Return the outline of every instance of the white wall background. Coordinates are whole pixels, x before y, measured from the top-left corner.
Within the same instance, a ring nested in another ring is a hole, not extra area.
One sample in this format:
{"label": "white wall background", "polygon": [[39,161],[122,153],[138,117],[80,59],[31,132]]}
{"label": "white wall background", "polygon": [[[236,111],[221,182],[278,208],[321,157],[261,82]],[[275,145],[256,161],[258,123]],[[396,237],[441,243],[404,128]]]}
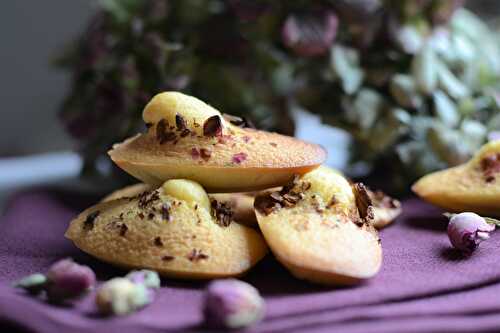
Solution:
{"label": "white wall background", "polygon": [[0,155],[18,155],[69,148],[71,144],[56,116],[61,101],[68,88],[68,75],[49,67],[49,63],[60,47],[82,30],[95,2],[88,0],[0,0]]}

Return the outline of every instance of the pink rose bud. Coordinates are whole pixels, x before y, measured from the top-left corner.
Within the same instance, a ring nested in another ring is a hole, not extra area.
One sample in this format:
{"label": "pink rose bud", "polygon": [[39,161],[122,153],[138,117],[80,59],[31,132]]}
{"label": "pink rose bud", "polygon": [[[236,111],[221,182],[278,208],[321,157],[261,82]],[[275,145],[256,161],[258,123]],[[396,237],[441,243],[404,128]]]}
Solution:
{"label": "pink rose bud", "polygon": [[338,21],[337,17],[333,11],[329,10],[321,11],[317,11],[302,15],[294,14],[287,17],[282,29],[282,39],[284,44],[298,55],[307,57],[324,55],[328,52],[333,43],[337,33]]}
{"label": "pink rose bud", "polygon": [[484,218],[474,213],[466,212],[451,216],[448,226],[447,231],[451,244],[457,249],[462,251],[466,255],[470,255],[478,246],[480,242],[489,238],[489,233],[495,229],[495,225],[487,223]]}
{"label": "pink rose bud", "polygon": [[67,299],[74,298],[80,296],[87,291],[92,288],[95,283],[96,279],[94,272],[87,266],[77,264],[73,260],[68,258],[69,259],[63,259],[53,264],[49,269],[46,275],[47,279],[47,285],[46,289],[48,300],[55,302],[61,302]]}
{"label": "pink rose bud", "polygon": [[95,300],[98,311],[104,315],[126,315],[135,312],[149,304],[154,300],[154,293],[143,284],[135,283],[127,278],[113,278],[102,285],[97,291]]}
{"label": "pink rose bud", "polygon": [[244,328],[253,325],[263,318],[265,311],[265,305],[264,301],[257,290],[249,284],[239,280],[234,279],[216,280],[209,284],[205,292],[205,300],[204,309],[205,321],[209,327],[231,329]]}

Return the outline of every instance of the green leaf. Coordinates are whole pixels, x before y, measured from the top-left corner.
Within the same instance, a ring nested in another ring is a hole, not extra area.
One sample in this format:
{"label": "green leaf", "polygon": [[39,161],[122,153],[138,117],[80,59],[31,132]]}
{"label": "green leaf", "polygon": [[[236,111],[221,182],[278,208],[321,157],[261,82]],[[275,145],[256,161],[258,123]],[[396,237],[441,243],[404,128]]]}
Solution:
{"label": "green leaf", "polygon": [[484,142],[488,132],[488,129],[481,122],[469,119],[465,119],[461,124],[460,129],[463,134],[464,142],[469,146],[471,151],[476,151]]}
{"label": "green leaf", "polygon": [[488,217],[483,217],[487,223],[492,224],[498,226],[500,226],[500,220],[494,218]]}
{"label": "green leaf", "polygon": [[456,56],[452,47],[451,44],[450,34],[448,29],[444,27],[436,27],[429,38],[429,42],[432,46],[438,56],[448,63],[454,63],[456,60]]}
{"label": "green leaf", "polygon": [[359,129],[366,130],[372,128],[381,111],[384,104],[383,97],[379,93],[374,90],[366,88],[362,88],[357,94],[353,101],[344,102],[344,107],[346,110],[346,116],[350,121],[352,123],[356,124]]}
{"label": "green leaf", "polygon": [[463,8],[456,11],[451,21],[451,26],[454,31],[462,34],[474,40],[481,37],[479,36],[489,35],[490,31],[488,27],[479,17],[475,15],[471,12]]}
{"label": "green leaf", "polygon": [[433,96],[434,106],[435,112],[438,118],[446,125],[450,127],[453,127],[457,125],[460,119],[460,117],[456,106],[450,98],[443,92],[438,90],[438,91],[434,92]]}
{"label": "green leaf", "polygon": [[429,129],[427,136],[428,141],[431,148],[439,158],[447,163],[447,164],[452,166],[461,164],[468,160],[471,156],[471,152],[467,145],[465,145],[463,136],[458,132],[440,124],[436,124]]}
{"label": "green leaf", "polygon": [[422,49],[414,58],[412,64],[412,74],[416,82],[418,88],[425,94],[431,94],[435,89],[437,85],[437,61],[436,56],[434,51],[428,42]]}
{"label": "green leaf", "polygon": [[396,40],[399,45],[403,51],[409,54],[414,54],[418,52],[422,47],[424,43],[424,40],[422,35],[419,31],[417,27],[411,24],[406,24],[398,29],[396,33]]}
{"label": "green leaf", "polygon": [[271,75],[271,83],[274,91],[279,95],[285,95],[289,93],[292,89],[294,81],[293,76],[294,68],[288,64],[283,64],[274,70]]}
{"label": "green leaf", "polygon": [[409,128],[408,127],[411,121],[411,115],[403,109],[399,108],[389,109],[382,118],[378,119],[375,125],[369,134],[370,138],[368,142],[371,148],[377,152],[383,152],[396,142],[400,136],[408,132]]}
{"label": "green leaf", "polygon": [[391,94],[394,98],[402,107],[411,108],[418,108],[422,106],[423,100],[417,90],[416,84],[411,76],[403,74],[397,74],[392,77],[389,88]]}
{"label": "green leaf", "polygon": [[446,164],[441,161],[429,148],[427,142],[423,141],[407,141],[396,146],[396,153],[405,166],[416,176],[422,176],[433,171],[445,168]]}
{"label": "green leaf", "polygon": [[115,20],[120,23],[124,23],[128,21],[132,17],[139,7],[143,4],[143,0],[99,0],[99,6],[112,15]]}
{"label": "green leaf", "polygon": [[447,67],[444,63],[440,63],[438,67],[438,75],[439,85],[442,90],[446,92],[452,97],[458,99],[464,98],[470,95],[469,89],[459,80],[455,76]]}
{"label": "green leaf", "polygon": [[330,55],[330,61],[333,71],[340,80],[343,90],[348,94],[354,94],[360,87],[364,78],[364,74],[359,63],[359,54],[355,49],[342,46],[342,45],[337,44],[332,47]]}
{"label": "green leaf", "polygon": [[464,63],[467,63],[476,60],[476,49],[474,45],[467,37],[457,34],[453,34],[451,38],[452,46],[458,60]]}

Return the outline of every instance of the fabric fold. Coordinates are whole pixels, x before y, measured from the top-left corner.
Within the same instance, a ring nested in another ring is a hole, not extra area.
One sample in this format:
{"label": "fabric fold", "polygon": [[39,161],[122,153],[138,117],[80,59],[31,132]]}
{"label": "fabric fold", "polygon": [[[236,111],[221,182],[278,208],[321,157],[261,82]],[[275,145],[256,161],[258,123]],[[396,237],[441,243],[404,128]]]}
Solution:
{"label": "fabric fold", "polygon": [[[480,249],[469,258],[464,258],[450,248],[446,233],[446,221],[441,211],[414,198],[403,201],[403,214],[394,224],[381,232],[384,259],[383,268],[379,275],[364,285],[348,288],[330,288],[314,285],[294,278],[270,256],[261,263],[244,279],[259,289],[266,299],[268,306],[266,319],[248,332],[435,332],[439,331],[462,332],[485,332],[500,328],[500,298],[494,296],[500,294],[500,267],[497,263],[500,244],[500,233],[493,233],[491,239],[481,244]],[[135,332],[203,332],[201,311],[202,293],[205,283],[165,279],[156,301],[138,313],[122,318],[101,318],[95,314],[92,294],[76,302],[73,307],[55,307],[12,288],[11,283],[28,274],[45,271],[53,261],[69,256],[92,267],[101,281],[126,272],[98,261],[82,253],[62,236],[69,222],[78,212],[74,207],[82,208],[93,203],[94,198],[73,197],[56,195],[53,191],[38,189],[17,194],[10,201],[0,222],[0,322],[26,331],[41,332],[67,331],[78,332],[108,331]]]}

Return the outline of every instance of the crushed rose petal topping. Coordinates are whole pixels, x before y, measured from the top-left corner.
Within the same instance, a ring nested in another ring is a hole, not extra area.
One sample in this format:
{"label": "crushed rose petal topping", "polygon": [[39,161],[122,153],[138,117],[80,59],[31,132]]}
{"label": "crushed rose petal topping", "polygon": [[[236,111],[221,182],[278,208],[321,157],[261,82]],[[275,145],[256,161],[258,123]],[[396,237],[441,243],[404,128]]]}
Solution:
{"label": "crushed rose petal topping", "polygon": [[200,156],[200,152],[197,148],[193,147],[191,150],[191,157],[194,159],[198,159]]}
{"label": "crushed rose petal topping", "polygon": [[172,221],[171,220],[170,208],[170,204],[168,203],[164,203],[161,208],[161,211],[162,219],[168,222]]}
{"label": "crushed rose petal topping", "polygon": [[243,152],[241,152],[233,155],[232,160],[233,163],[239,164],[243,162],[247,159],[247,154]]}
{"label": "crushed rose petal topping", "polygon": [[203,132],[204,136],[211,137],[218,137],[222,136],[222,122],[220,116],[216,115],[208,118],[203,125]]}
{"label": "crushed rose petal topping", "polygon": [[167,122],[165,119],[161,119],[157,124],[156,129],[156,137],[160,144],[164,144],[166,142],[171,141],[175,141],[176,139],[176,134],[173,132],[169,131]]}
{"label": "crushed rose petal topping", "polygon": [[128,226],[124,223],[122,223],[121,225],[120,223],[119,229],[120,227],[119,231],[119,235],[123,237],[125,236],[128,230]]}
{"label": "crushed rose petal topping", "polygon": [[234,213],[231,208],[229,204],[224,202],[220,202],[214,199],[211,200],[212,213],[216,220],[217,224],[223,227],[225,227],[229,226],[233,218]]}
{"label": "crushed rose petal topping", "polygon": [[483,173],[484,178],[486,182],[490,183],[495,181],[496,174],[500,172],[500,153],[493,153],[495,154],[490,154],[484,157],[481,161],[481,169]]}
{"label": "crushed rose petal topping", "polygon": [[208,259],[209,257],[208,255],[203,253],[202,250],[194,249],[187,255],[188,260],[195,262],[201,260]]}
{"label": "crushed rose petal topping", "polygon": [[366,187],[361,183],[357,183],[353,185],[357,209],[358,207],[359,214],[362,220],[361,222],[367,222],[374,219],[373,206],[372,201],[369,195]]}
{"label": "crushed rose petal topping", "polygon": [[182,131],[183,131],[187,128],[185,119],[179,114],[175,114],[177,115],[175,117],[177,130]]}
{"label": "crushed rose petal topping", "polygon": [[94,226],[94,223],[98,216],[99,216],[100,212],[99,210],[93,212],[88,215],[83,223],[83,229],[86,230],[92,230]]}
{"label": "crushed rose petal topping", "polygon": [[308,182],[303,182],[299,188],[298,183],[298,176],[295,176],[293,180],[283,187],[281,191],[272,192],[266,195],[262,195],[257,197],[254,204],[255,208],[265,215],[268,215],[277,210],[284,207],[289,208],[294,207],[298,202],[304,198],[304,192],[308,190],[312,185]]}
{"label": "crushed rose petal topping", "polygon": [[160,199],[158,191],[154,190],[155,191],[146,191],[138,195],[139,198],[138,207],[142,209],[146,208],[151,204],[159,200]]}
{"label": "crushed rose petal topping", "polygon": [[244,117],[240,117],[228,114],[223,114],[223,118],[227,121],[236,126],[244,128],[255,128],[254,124],[248,119]]}
{"label": "crushed rose petal topping", "polygon": [[208,161],[210,159],[212,152],[210,149],[206,148],[201,148],[200,151],[201,158],[205,161]]}
{"label": "crushed rose petal topping", "polygon": [[154,240],[154,245],[160,247],[162,247],[163,246],[163,242],[161,238],[162,237],[156,237]]}

